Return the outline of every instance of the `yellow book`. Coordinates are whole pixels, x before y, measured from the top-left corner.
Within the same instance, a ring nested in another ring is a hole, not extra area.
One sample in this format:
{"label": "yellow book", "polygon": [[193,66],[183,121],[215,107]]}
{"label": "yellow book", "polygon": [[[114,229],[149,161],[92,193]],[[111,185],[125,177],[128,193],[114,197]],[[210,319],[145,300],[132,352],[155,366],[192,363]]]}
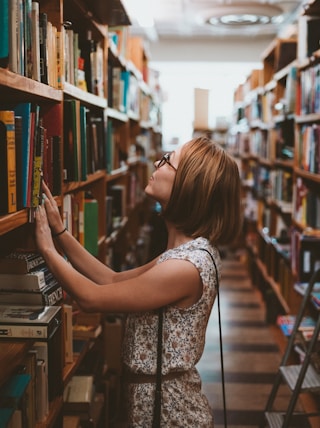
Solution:
{"label": "yellow book", "polygon": [[0,142],[1,164],[5,166],[1,168],[0,187],[2,189],[1,194],[0,210],[1,214],[5,214],[15,212],[17,208],[16,205],[16,160],[15,137],[15,121],[14,112],[9,110],[2,110],[0,113]]}

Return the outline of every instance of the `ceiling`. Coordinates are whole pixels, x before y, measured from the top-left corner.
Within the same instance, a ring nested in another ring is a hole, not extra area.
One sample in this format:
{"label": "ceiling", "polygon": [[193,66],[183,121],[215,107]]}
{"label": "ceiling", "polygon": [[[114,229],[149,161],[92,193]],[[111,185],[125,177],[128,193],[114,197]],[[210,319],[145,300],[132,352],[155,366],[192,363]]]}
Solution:
{"label": "ceiling", "polygon": [[[288,28],[300,12],[302,2],[298,0],[271,0],[267,1],[259,0],[233,0],[229,1],[207,0],[145,0],[144,10],[152,13],[154,21],[154,27],[147,27],[143,28],[138,25],[137,20],[133,13],[136,2],[143,2],[143,0],[122,0],[131,21],[131,33],[145,36],[153,41],[160,41],[166,39],[210,39],[220,37],[245,38],[274,36],[280,33],[282,28]],[[253,15],[260,16],[262,21],[269,21],[264,23],[258,22],[250,23],[255,19]],[[214,21],[212,25],[207,22],[212,15]],[[228,15],[224,23],[222,17],[224,13]]]}

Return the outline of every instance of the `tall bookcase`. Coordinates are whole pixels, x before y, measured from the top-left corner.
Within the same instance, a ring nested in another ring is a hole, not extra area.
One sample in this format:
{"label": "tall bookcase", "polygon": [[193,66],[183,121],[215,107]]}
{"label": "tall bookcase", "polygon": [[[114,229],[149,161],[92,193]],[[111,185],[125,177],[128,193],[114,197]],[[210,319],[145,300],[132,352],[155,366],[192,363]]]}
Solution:
{"label": "tall bookcase", "polygon": [[[126,266],[126,256],[137,240],[140,230],[148,220],[150,205],[143,192],[152,164],[161,148],[161,98],[156,71],[149,70],[147,50],[140,38],[131,38],[127,25],[128,21],[120,2],[95,2],[91,9],[90,3],[82,0],[39,0],[39,14],[45,16],[50,25],[54,42],[48,44],[47,56],[48,64],[46,78],[37,80],[11,63],[11,50],[8,57],[0,58],[1,110],[13,109],[19,104],[39,105],[41,122],[49,146],[55,139],[55,146],[43,147],[43,174],[53,192],[67,227],[100,261],[112,263],[116,270]],[[31,208],[23,204],[19,193],[19,203],[16,209],[0,216],[0,252],[3,257],[15,248],[35,249]],[[6,382],[23,362],[32,344],[29,340],[8,341],[0,338],[0,386]],[[37,427],[62,427],[62,396],[58,396],[50,405],[50,411],[45,421],[37,423]],[[70,380],[88,349],[89,344],[64,367],[63,380],[64,386]],[[95,231],[90,231],[89,226],[82,222],[80,213],[86,203],[96,203]],[[86,241],[86,234],[91,239],[94,232],[93,244]],[[86,68],[86,62],[91,59],[91,68]],[[112,68],[117,68],[117,73],[112,73]]]}
{"label": "tall bookcase", "polygon": [[[243,201],[245,214],[244,233],[246,242],[248,267],[253,283],[260,289],[266,305],[266,319],[272,325],[276,323],[279,314],[297,314],[302,300],[301,293],[297,292],[311,277],[318,268],[320,258],[319,207],[320,196],[319,177],[319,154],[320,144],[319,131],[320,121],[319,88],[320,53],[319,49],[320,31],[320,0],[314,0],[307,3],[298,19],[297,33],[288,39],[276,38],[261,55],[261,68],[252,71],[245,82],[236,89],[234,96],[234,125],[230,134],[229,143],[238,159],[243,182]],[[281,347],[285,342],[285,338],[281,338],[275,328]],[[309,315],[314,312],[310,304]],[[313,400],[309,397],[307,407]]]}

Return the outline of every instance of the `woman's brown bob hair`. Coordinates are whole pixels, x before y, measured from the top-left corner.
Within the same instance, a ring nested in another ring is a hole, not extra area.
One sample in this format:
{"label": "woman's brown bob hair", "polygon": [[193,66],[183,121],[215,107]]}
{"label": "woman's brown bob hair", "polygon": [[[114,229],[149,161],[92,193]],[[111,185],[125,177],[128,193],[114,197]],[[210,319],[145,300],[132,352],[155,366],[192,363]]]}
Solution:
{"label": "woman's brown bob hair", "polygon": [[180,230],[192,238],[202,237],[206,238],[214,245],[230,244],[236,239],[240,231],[242,224],[240,180],[238,167],[234,159],[223,149],[207,137],[199,137],[190,141],[183,146],[170,198],[163,212],[164,219],[172,223]]}

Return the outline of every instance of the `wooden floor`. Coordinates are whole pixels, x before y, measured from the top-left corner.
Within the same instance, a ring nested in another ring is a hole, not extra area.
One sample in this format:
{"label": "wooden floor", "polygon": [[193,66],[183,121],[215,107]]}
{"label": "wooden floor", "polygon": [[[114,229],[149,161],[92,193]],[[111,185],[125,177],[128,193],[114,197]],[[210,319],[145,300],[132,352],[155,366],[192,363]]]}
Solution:
{"label": "wooden floor", "polygon": [[[225,380],[226,402],[228,428],[241,428],[258,427],[264,419],[264,409],[281,359],[281,355],[270,326],[266,324],[264,306],[260,294],[251,284],[245,264],[245,255],[240,253],[226,256],[223,260],[220,294]],[[213,409],[215,428],[219,428],[224,426],[221,374],[218,327],[217,300],[209,322],[205,352],[197,367],[203,380],[203,389]],[[287,386],[282,384],[276,411],[285,409],[289,394]]]}

